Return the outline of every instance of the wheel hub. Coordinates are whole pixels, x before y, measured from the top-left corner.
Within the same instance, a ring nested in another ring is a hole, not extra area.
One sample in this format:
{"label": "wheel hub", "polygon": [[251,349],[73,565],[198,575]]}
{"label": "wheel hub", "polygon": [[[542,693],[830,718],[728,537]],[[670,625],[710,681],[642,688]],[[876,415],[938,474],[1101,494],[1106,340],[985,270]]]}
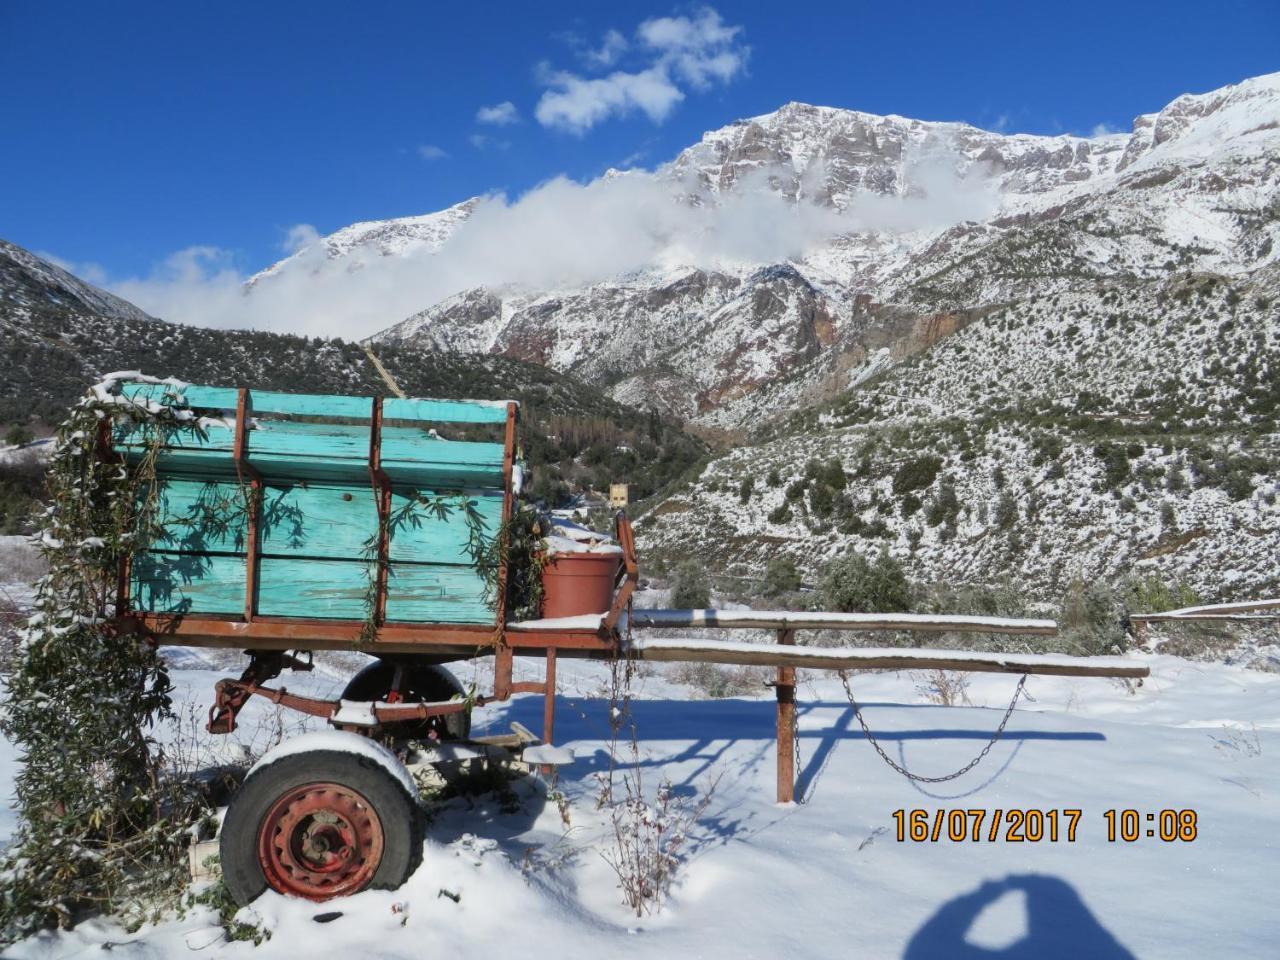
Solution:
{"label": "wheel hub", "polygon": [[258,858],[268,885],[279,892],[318,901],[357,892],[368,885],[380,864],[384,846],[384,834],[380,820],[367,799],[353,789],[333,782],[300,785],[284,793],[269,809],[258,832]]}

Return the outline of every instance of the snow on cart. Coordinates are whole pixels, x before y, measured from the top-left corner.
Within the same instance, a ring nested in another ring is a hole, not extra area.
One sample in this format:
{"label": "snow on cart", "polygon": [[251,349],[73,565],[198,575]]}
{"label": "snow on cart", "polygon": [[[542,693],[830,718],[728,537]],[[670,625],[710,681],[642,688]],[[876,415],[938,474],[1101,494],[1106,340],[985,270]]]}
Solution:
{"label": "snow on cart", "polygon": [[[99,455],[148,473],[149,536],[120,561],[116,602],[118,627],[163,644],[241,649],[249,659],[241,676],[218,682],[207,729],[229,734],[248,698],[259,696],[326,721],[335,729],[288,740],[256,764],[229,806],[219,841],[224,879],[233,896],[244,904],[268,888],[317,901],[403,882],[418,864],[422,844],[413,770],[463,759],[493,757],[539,766],[569,762],[569,753],[552,747],[557,657],[761,664],[777,667],[778,800],[791,801],[794,781],[795,669],[911,668],[1139,678],[1147,668],[1121,659],[795,645],[797,631],[814,629],[1053,634],[1053,621],[793,612],[629,609],[639,573],[630,522],[619,512],[613,539],[570,526],[551,529],[522,501],[518,403],[294,394],[193,385],[120,374],[98,389],[120,415],[103,421]],[[309,670],[312,651],[359,650],[375,657],[333,701],[303,696],[271,684],[284,670]],[[470,738],[470,711],[521,692],[544,695],[542,737],[516,726],[510,736]],[[775,644],[640,638],[638,630],[678,628],[776,630]],[[493,656],[493,690],[465,690],[442,664]],[[543,659],[544,681],[513,681],[516,656]],[[133,411],[168,412],[164,430],[148,429]]]}

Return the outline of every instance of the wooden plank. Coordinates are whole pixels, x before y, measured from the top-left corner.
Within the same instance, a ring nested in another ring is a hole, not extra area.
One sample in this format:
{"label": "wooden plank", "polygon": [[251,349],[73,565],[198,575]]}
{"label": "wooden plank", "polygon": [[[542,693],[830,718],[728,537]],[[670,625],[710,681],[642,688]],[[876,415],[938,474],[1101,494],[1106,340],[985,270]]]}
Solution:
{"label": "wooden plank", "polygon": [[[251,624],[238,617],[194,614],[180,617],[140,613],[127,619],[165,644],[268,649],[349,649],[359,642],[362,624],[356,622],[305,618],[257,617]],[[476,656],[493,650],[494,637],[493,624],[402,624],[390,622],[382,627],[376,649],[380,652],[450,652],[465,656]]]}
{"label": "wooden plank", "polygon": [[247,518],[245,497],[238,482],[233,479],[191,479],[160,475],[156,498],[156,519],[164,527],[164,536],[153,546],[167,551],[190,552],[244,553],[247,542]]}
{"label": "wooden plank", "polygon": [[[1195,606],[1154,613],[1139,613],[1130,615],[1130,621],[1137,623],[1158,623],[1182,621],[1193,622],[1203,621],[1210,622],[1228,620],[1267,619],[1259,614],[1280,613],[1280,599],[1262,600]],[[1242,616],[1250,614],[1254,616]]]}
{"label": "wooden plank", "polygon": [[898,614],[879,614],[746,610],[742,611],[637,609],[631,613],[631,626],[640,627],[770,629],[825,629],[858,631],[889,630],[934,632],[963,632],[1026,635],[1057,635],[1057,624],[1051,620]]}
{"label": "wooden plank", "polygon": [[[276,556],[358,559],[377,529],[377,502],[369,483],[293,483],[268,481],[264,487],[261,529],[261,553]],[[467,548],[469,529],[461,506],[454,503],[453,494],[445,494],[450,513],[442,518],[430,515],[425,507],[408,511],[410,495],[415,491],[403,487],[392,489],[391,516],[402,518],[391,529],[390,554],[391,561],[472,564]],[[467,494],[479,514],[490,540],[500,526],[502,503],[499,497]],[[434,497],[435,491],[423,491],[421,496]]]}
{"label": "wooden plank", "polygon": [[184,554],[155,551],[142,551],[135,554],[131,569],[131,607],[137,611],[173,614],[201,613],[242,615],[245,603],[245,560],[243,556],[208,554]]}
{"label": "wooden plank", "polygon": [[987,653],[960,651],[896,648],[840,648],[794,647],[777,644],[752,644],[699,640],[649,639],[633,637],[630,653],[638,659],[668,662],[703,662],[738,665],[783,666],[816,669],[936,669],[981,672],[1075,676],[1141,678],[1149,675],[1149,667],[1123,658]]}
{"label": "wooden plank", "polygon": [[[506,401],[445,400],[408,398],[404,399],[388,399],[385,414],[389,419],[461,423],[502,423],[506,417]],[[254,390],[252,411],[256,414],[272,413],[277,414],[362,419],[368,416],[369,397],[356,396],[296,394]],[[236,388],[190,385],[178,392],[192,408],[232,411],[236,402]],[[169,386],[127,382],[122,387],[121,393],[131,398],[162,400]]]}
{"label": "wooden plank", "polygon": [[[138,611],[173,614],[242,614],[245,606],[246,569],[244,556],[178,554],[147,551],[136,555],[132,571],[131,606]],[[258,563],[257,612],[260,616],[336,619],[362,623],[366,617],[367,564],[352,560],[302,560],[262,557]],[[392,563],[389,568],[386,619],[401,622],[493,624],[495,612],[485,599],[484,583],[470,567]]]}
{"label": "wooden plank", "polygon": [[[294,394],[272,391],[254,390],[252,412],[256,414],[271,413],[293,415],[363,419],[368,417],[370,398],[357,396]],[[237,389],[193,384],[176,391],[192,408],[229,411],[236,409]],[[163,385],[128,383],[123,385],[121,391],[124,396],[162,401],[167,387]]]}
{"label": "wooden plank", "polygon": [[[267,616],[342,619],[364,622],[366,615],[368,565],[358,561],[265,558],[259,563],[259,612]],[[493,623],[495,613],[485,601],[484,581],[469,567],[391,563],[388,572],[385,615],[386,621],[448,623]]]}
{"label": "wooden plank", "polygon": [[445,400],[418,398],[387,398],[384,402],[384,416],[389,419],[402,420],[408,419],[431,422],[460,423],[502,423],[506,420],[508,401]]}

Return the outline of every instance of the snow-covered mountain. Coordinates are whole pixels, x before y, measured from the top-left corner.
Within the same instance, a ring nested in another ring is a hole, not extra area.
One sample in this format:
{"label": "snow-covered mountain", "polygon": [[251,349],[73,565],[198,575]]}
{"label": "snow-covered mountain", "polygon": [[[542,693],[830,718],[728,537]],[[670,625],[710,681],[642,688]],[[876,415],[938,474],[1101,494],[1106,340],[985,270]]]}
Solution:
{"label": "snow-covered mountain", "polygon": [[52,262],[0,238],[0,304],[7,308],[46,308],[83,311],[101,316],[124,320],[145,321],[154,319],[131,303],[82,280]]}
{"label": "snow-covered mountain", "polygon": [[[1005,135],[958,123],[928,122],[797,103],[714,131],[651,174],[629,173],[674,184],[680,203],[715,206],[745,190],[770,189],[805,209],[830,210],[839,229],[794,259],[778,262],[663,263],[593,284],[554,291],[508,287],[463,289],[376,336],[379,343],[420,342],[442,350],[497,352],[541,363],[609,388],[618,398],[671,410],[708,427],[739,429],[847,387],[873,363],[895,362],[929,346],[992,305],[1078,286],[1081,269],[1091,282],[1142,283],[1192,269],[1243,277],[1280,257],[1276,211],[1280,173],[1280,73],[1199,95],[1188,95],[1134,121],[1131,133],[1092,137]],[[442,250],[479,201],[473,200],[435,215],[354,225],[323,240],[328,256],[358,267],[373,254],[400,255],[421,245]]]}
{"label": "snow-covered mountain", "polygon": [[[362,268],[370,255],[389,256],[403,256],[423,249],[433,252],[441,248],[461,223],[467,220],[480,198],[472,198],[439,212],[384,220],[357,222],[320,239],[318,249],[328,260],[344,260],[352,270]],[[317,247],[308,245],[251,277],[246,282],[250,287],[317,253]]]}

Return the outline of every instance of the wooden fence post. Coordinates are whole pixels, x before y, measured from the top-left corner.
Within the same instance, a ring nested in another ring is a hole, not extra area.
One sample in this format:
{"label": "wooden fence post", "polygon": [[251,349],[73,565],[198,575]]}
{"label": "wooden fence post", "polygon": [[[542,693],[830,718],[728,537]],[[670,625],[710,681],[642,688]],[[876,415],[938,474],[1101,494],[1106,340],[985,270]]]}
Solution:
{"label": "wooden fence post", "polygon": [[543,742],[549,745],[553,744],[554,730],[554,719],[556,688],[556,660],[557,652],[555,646],[549,646],[546,651],[545,658],[545,676]]}
{"label": "wooden fence post", "polygon": [[[790,803],[794,802],[795,768],[795,739],[796,729],[795,706],[795,667],[778,667],[775,689],[777,708],[777,803]],[[780,629],[777,635],[779,644],[795,644],[795,631],[790,629]]]}

